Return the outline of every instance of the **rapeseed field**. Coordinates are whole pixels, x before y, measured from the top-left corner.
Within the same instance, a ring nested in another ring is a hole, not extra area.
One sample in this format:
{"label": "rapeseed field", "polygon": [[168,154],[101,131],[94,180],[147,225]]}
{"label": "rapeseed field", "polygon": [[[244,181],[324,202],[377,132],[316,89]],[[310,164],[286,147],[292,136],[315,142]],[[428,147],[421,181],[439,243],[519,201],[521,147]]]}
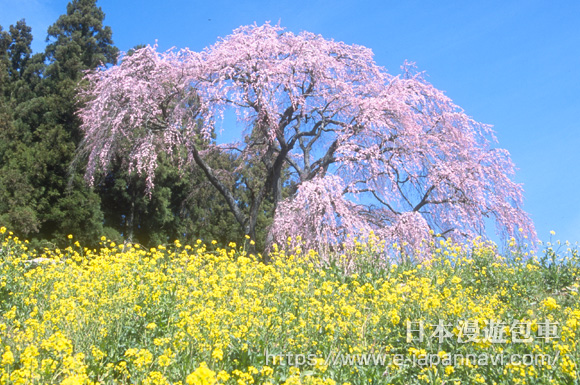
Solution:
{"label": "rapeseed field", "polygon": [[178,242],[146,250],[141,245],[118,245],[102,237],[100,250],[84,249],[71,234],[69,248],[33,250],[4,228],[0,228],[0,384],[441,384],[578,384],[580,305],[578,295],[580,260],[576,249],[559,243],[541,245],[537,252],[514,247],[499,256],[495,245],[477,240],[462,245],[446,241],[431,245],[430,257],[420,261],[404,257],[397,245],[387,248],[378,239],[355,240],[352,247],[323,258],[315,251],[302,250],[297,242],[272,254],[272,263],[263,264],[260,257],[246,253],[242,244],[219,248],[214,242],[183,245]]}

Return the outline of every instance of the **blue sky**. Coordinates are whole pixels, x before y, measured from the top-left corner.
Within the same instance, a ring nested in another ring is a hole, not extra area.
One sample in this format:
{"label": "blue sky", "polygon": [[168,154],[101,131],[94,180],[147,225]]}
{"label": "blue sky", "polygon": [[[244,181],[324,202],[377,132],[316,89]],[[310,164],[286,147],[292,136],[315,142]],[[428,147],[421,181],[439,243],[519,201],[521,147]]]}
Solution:
{"label": "blue sky", "polygon": [[[476,120],[494,125],[500,147],[507,148],[518,169],[515,180],[524,184],[526,211],[531,215],[541,239],[548,240],[552,229],[557,233],[555,238],[575,242],[580,240],[580,67],[580,1],[496,1],[476,2],[454,1],[218,1],[205,2],[174,0],[98,0],[106,15],[105,24],[112,26],[114,43],[124,51],[138,44],[154,44],[157,39],[160,49],[175,47],[201,50],[241,25],[271,21],[297,33],[305,29],[339,41],[367,46],[374,51],[377,63],[396,74],[404,60],[415,61],[420,70],[427,71],[429,81],[442,90]],[[35,52],[43,49],[47,29],[66,9],[67,0],[0,0],[0,24],[5,28],[24,17],[33,28]]]}

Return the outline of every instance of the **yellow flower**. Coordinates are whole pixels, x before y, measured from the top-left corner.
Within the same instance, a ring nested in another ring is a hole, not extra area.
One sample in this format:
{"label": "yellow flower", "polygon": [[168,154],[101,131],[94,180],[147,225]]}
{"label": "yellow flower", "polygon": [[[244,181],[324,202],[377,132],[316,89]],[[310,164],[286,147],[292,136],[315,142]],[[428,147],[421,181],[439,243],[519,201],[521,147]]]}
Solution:
{"label": "yellow flower", "polygon": [[147,378],[143,381],[143,385],[168,385],[170,384],[168,380],[164,377],[162,373],[155,371],[153,371],[148,374]]}
{"label": "yellow flower", "polygon": [[213,385],[217,383],[216,373],[207,367],[206,363],[202,362],[198,368],[194,372],[187,376],[186,381],[187,385]]}
{"label": "yellow flower", "polygon": [[14,357],[11,351],[9,346],[6,346],[5,348],[5,352],[3,353],[2,358],[1,365],[3,366],[8,365],[12,365],[14,362]]}
{"label": "yellow flower", "polygon": [[223,359],[223,350],[220,348],[216,348],[212,353],[212,358],[213,358],[219,361]]}
{"label": "yellow flower", "polygon": [[271,367],[267,366],[263,366],[261,370],[261,374],[266,377],[267,377],[271,376],[274,372],[274,371]]}
{"label": "yellow flower", "polygon": [[225,371],[223,370],[219,372],[217,376],[218,380],[225,382],[230,378],[230,375]]}
{"label": "yellow flower", "polygon": [[67,237],[69,238],[67,239],[73,239],[73,235],[71,234],[70,233]]}
{"label": "yellow flower", "polygon": [[156,329],[157,325],[154,323],[150,323],[146,325],[146,329],[151,330],[152,330]]}
{"label": "yellow flower", "polygon": [[99,361],[103,358],[106,357],[106,353],[103,352],[99,349],[93,346],[92,349],[92,354],[95,360]]}
{"label": "yellow flower", "polygon": [[161,367],[166,367],[170,365],[171,361],[171,359],[166,355],[162,355],[158,358],[158,362]]}
{"label": "yellow flower", "polygon": [[543,306],[550,310],[556,309],[560,307],[560,305],[558,305],[555,299],[551,297],[549,297],[542,301]]}

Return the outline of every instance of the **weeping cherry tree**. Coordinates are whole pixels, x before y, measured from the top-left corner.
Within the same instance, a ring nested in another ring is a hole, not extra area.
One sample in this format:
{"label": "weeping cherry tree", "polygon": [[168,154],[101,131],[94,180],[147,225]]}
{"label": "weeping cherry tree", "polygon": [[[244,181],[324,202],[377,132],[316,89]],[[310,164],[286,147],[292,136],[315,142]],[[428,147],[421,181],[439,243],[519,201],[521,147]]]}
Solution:
{"label": "weeping cherry tree", "polygon": [[[222,195],[245,233],[255,238],[256,220],[266,199],[273,201],[274,217],[267,238],[267,245],[300,235],[308,248],[340,244],[348,237],[372,232],[385,240],[417,246],[422,240],[435,234],[458,238],[485,234],[486,218],[493,218],[499,235],[536,238],[534,228],[523,208],[522,187],[512,181],[514,166],[507,151],[495,147],[496,141],[491,127],[473,120],[445,94],[431,85],[410,65],[404,65],[400,75],[392,75],[375,63],[370,48],[333,41],[308,32],[293,34],[276,25],[242,27],[200,53],[186,49],[161,52],[150,46],[123,57],[118,65],[101,68],[86,75],[87,85],[81,93],[84,142],[80,153],[87,161],[86,178],[90,183],[116,159],[123,159],[125,167],[146,177],[148,187],[153,188],[158,155],[163,151],[175,158],[182,167],[199,167],[218,193]],[[219,143],[211,138],[228,111],[235,111],[243,132],[240,142]],[[250,204],[242,207],[237,196],[235,180],[244,169],[259,169],[261,177],[245,184],[250,192]],[[226,170],[212,168],[208,160],[216,153],[228,153],[236,158],[236,167]],[[284,171],[291,185],[284,190]]]}

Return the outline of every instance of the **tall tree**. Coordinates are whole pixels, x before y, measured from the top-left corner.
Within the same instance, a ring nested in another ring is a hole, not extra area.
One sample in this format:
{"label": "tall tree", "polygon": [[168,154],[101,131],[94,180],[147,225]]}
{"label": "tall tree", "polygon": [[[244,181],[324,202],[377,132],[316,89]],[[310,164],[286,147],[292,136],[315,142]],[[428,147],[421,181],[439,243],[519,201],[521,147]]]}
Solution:
{"label": "tall tree", "polygon": [[0,151],[1,182],[0,191],[0,218],[20,233],[27,236],[37,233],[41,239],[64,241],[67,233],[79,233],[85,242],[94,241],[102,232],[102,214],[98,195],[86,187],[79,175],[69,175],[69,165],[81,138],[80,121],[76,115],[75,93],[85,71],[101,64],[111,64],[115,62],[117,50],[112,44],[110,27],[103,27],[104,14],[95,1],[73,0],[67,5],[67,13],[61,16],[49,29],[45,54],[31,55],[30,43],[32,39],[31,29],[22,21],[9,28],[10,42],[7,49],[9,83],[7,91],[10,114],[10,125],[1,133],[3,141]]}
{"label": "tall tree", "polygon": [[67,12],[59,17],[57,21],[49,27],[45,55],[48,64],[44,73],[44,89],[47,112],[37,144],[37,157],[43,166],[42,175],[38,182],[45,191],[41,210],[43,224],[41,236],[48,238],[59,238],[69,232],[80,232],[87,240],[95,239],[102,230],[102,216],[99,197],[92,191],[83,186],[78,176],[69,174],[69,167],[77,145],[81,139],[80,121],[76,115],[77,106],[75,100],[76,90],[86,70],[93,69],[100,65],[115,64],[117,49],[113,45],[111,28],[103,25],[105,15],[101,8],[96,5],[96,0],[74,0],[67,4]]}
{"label": "tall tree", "polygon": [[33,55],[30,46],[32,39],[31,28],[27,24],[22,20],[9,27],[9,32],[0,32],[1,54],[0,63],[2,80],[0,86],[2,93],[0,103],[0,221],[8,225],[20,234],[28,235],[39,231],[40,220],[37,214],[39,192],[35,187],[33,182],[36,164],[33,148],[33,129],[42,119],[42,114],[35,111],[35,102],[38,98],[37,87],[41,81],[41,73],[44,67],[42,55]]}
{"label": "tall tree", "polygon": [[[447,97],[411,69],[398,76],[390,75],[375,63],[370,49],[337,42],[306,32],[296,35],[268,24],[241,28],[201,53],[187,51],[159,53],[152,47],[142,49],[115,66],[88,75],[87,102],[81,113],[86,136],[84,147],[89,153],[86,177],[90,182],[98,169],[107,168],[113,156],[125,156],[129,168],[147,176],[148,186],[152,187],[159,153],[178,154],[177,148],[187,148],[187,161],[202,170],[209,181],[224,198],[244,232],[254,238],[257,218],[268,196],[272,199],[275,221],[270,232],[271,238],[281,240],[290,235],[301,235],[312,245],[343,242],[349,233],[353,235],[372,230],[387,239],[417,243],[431,231],[455,238],[484,232],[485,216],[495,217],[500,234],[517,236],[520,226],[528,236],[535,236],[534,228],[522,207],[522,188],[509,178],[514,169],[507,151],[493,148],[493,133],[490,127],[473,120]],[[242,207],[234,189],[227,184],[233,172],[213,168],[208,162],[208,155],[216,151],[236,154],[240,168],[234,171],[262,169],[260,182],[247,188],[252,191],[249,207]],[[247,122],[243,143],[213,144],[208,139],[216,122],[228,108],[234,108],[240,119]],[[295,184],[294,193],[283,200],[281,181],[284,167],[290,167]],[[205,138],[205,148],[200,147],[199,138]],[[198,129],[199,118],[205,123]]]}
{"label": "tall tree", "polygon": [[60,16],[56,22],[49,27],[45,55],[49,63],[45,73],[47,81],[53,95],[51,109],[56,123],[62,124],[75,143],[80,142],[80,135],[79,128],[80,122],[76,116],[75,94],[78,83],[83,77],[84,71],[96,68],[101,65],[114,64],[117,58],[118,50],[113,44],[111,27],[103,25],[105,15],[101,8],[96,5],[96,0],[73,0],[67,6],[67,13]]}
{"label": "tall tree", "polygon": [[[64,234],[73,233],[85,243],[90,243],[103,233],[113,238],[125,238],[149,245],[168,242],[177,238],[188,242],[198,238],[215,239],[223,243],[243,236],[232,231],[235,221],[221,197],[212,193],[200,172],[191,170],[179,171],[175,164],[166,159],[156,173],[157,184],[148,198],[145,194],[146,182],[145,177],[129,172],[118,165],[105,175],[95,191],[89,190],[69,168],[71,156],[81,136],[74,95],[84,70],[114,63],[117,49],[112,46],[111,29],[103,26],[104,14],[94,1],[71,1],[66,11],[49,30],[48,45],[45,54],[31,54],[32,30],[22,19],[6,31],[0,28],[0,221],[21,235],[59,242],[65,241]],[[228,155],[217,157],[213,162],[226,170],[232,164]]]}

